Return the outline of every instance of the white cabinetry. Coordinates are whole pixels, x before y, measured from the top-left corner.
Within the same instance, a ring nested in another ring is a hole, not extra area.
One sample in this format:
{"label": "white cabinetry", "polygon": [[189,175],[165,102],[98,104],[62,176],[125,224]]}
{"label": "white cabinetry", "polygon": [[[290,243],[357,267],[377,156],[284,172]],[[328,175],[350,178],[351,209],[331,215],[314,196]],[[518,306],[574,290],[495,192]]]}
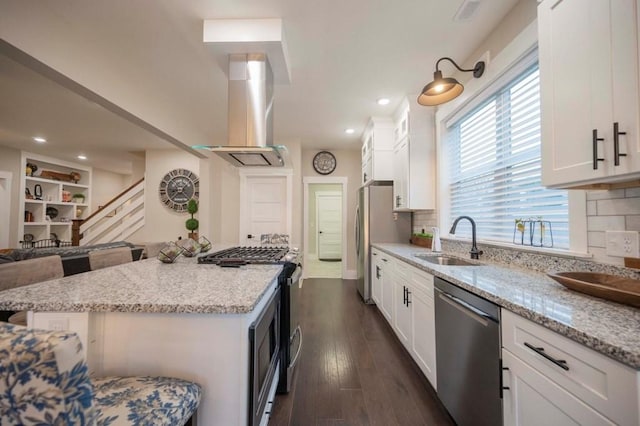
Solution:
{"label": "white cabinetry", "polygon": [[394,210],[401,211],[435,209],[435,151],[434,118],[432,109],[419,106],[416,101],[417,97],[412,97],[410,102],[406,97],[402,102],[395,113],[395,123],[393,157],[394,205]]}
{"label": "white cabinetry", "polygon": [[[436,358],[435,335],[435,312],[433,300],[433,276],[404,262],[394,259],[392,275],[385,271],[385,278],[382,283],[383,302],[379,306],[400,340],[432,385],[436,389]],[[379,255],[385,255],[381,251]]]}
{"label": "white cabinetry", "polygon": [[378,305],[380,305],[382,301],[383,282],[385,270],[384,272],[384,263],[382,259],[385,254],[374,248],[371,251],[371,279],[372,283],[371,296],[373,301]]}
{"label": "white cabinetry", "polygon": [[393,180],[393,161],[392,157],[393,149],[393,120],[386,118],[382,118],[372,117],[369,122],[363,134],[362,145],[362,184],[375,180]]}
{"label": "white cabinetry", "polygon": [[502,342],[504,401],[503,405],[505,425],[591,425],[639,425],[638,396],[638,372],[624,365],[554,332],[503,309],[502,314]]}
{"label": "white cabinetry", "polygon": [[[71,219],[84,218],[89,215],[91,178],[92,168],[34,154],[23,152],[21,161],[23,173],[21,180],[20,199],[21,212],[19,220],[18,245],[27,248],[32,245],[28,241],[52,240],[71,241]],[[52,176],[56,175],[47,172],[58,173],[62,175],[69,175],[74,172],[79,179],[74,181],[55,180]],[[31,176],[27,175],[27,163],[36,165],[37,169]],[[83,194],[84,198],[81,202],[73,202],[71,196]]]}
{"label": "white cabinetry", "polygon": [[633,180],[640,177],[640,148],[639,117],[640,110],[638,56],[638,0],[546,0],[538,6],[539,52],[541,92],[542,136],[542,184],[551,187],[576,187]]}

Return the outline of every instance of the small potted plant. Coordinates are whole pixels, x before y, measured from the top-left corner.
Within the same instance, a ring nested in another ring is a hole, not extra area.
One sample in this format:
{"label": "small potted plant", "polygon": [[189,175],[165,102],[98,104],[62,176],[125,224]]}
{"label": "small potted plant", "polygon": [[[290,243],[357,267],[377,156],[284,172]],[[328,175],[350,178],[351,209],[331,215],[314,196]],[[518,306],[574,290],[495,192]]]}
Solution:
{"label": "small potted plant", "polygon": [[186,229],[189,231],[188,238],[195,240],[193,241],[198,241],[198,233],[196,232],[199,226],[199,221],[194,218],[194,214],[198,212],[198,202],[194,199],[190,199],[187,205],[187,211],[191,214],[191,218],[187,219],[185,223]]}
{"label": "small potted plant", "polygon": [[85,199],[85,195],[81,193],[76,193],[72,195],[72,202],[80,204],[84,203]]}

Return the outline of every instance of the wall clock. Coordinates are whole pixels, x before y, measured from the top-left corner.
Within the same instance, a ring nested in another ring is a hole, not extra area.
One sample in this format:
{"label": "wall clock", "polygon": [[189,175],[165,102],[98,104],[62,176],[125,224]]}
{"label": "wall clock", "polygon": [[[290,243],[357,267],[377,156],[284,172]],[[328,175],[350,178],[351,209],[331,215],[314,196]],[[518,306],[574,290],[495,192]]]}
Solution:
{"label": "wall clock", "polygon": [[199,177],[194,173],[185,169],[174,169],[166,174],[162,179],[159,186],[159,193],[160,199],[164,205],[173,210],[179,212],[187,212],[187,204],[190,199],[198,200],[199,194]]}
{"label": "wall clock", "polygon": [[321,151],[316,154],[313,159],[313,166],[316,172],[320,174],[327,175],[333,172],[337,166],[337,162],[335,156],[331,152],[325,151]]}

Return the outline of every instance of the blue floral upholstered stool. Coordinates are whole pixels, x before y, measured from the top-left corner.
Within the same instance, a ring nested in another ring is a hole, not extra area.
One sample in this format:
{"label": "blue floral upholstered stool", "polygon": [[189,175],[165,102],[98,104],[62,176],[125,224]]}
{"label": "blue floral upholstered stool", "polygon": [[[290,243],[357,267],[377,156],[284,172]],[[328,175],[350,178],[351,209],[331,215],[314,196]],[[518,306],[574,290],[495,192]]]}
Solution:
{"label": "blue floral upholstered stool", "polygon": [[163,377],[109,377],[97,379],[90,378],[79,338],[75,333],[31,329],[0,322],[0,425],[72,425],[76,426],[93,425],[103,426],[130,425],[152,426],[161,425],[185,425],[194,414],[200,402],[201,390],[200,385],[180,379]]}

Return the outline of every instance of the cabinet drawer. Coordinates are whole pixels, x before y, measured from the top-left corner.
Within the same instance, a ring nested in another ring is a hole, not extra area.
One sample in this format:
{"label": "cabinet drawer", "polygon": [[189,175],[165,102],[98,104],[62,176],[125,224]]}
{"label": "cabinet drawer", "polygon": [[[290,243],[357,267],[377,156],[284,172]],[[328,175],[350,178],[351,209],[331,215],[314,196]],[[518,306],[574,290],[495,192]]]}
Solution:
{"label": "cabinet drawer", "polygon": [[432,275],[402,261],[396,261],[396,276],[401,279],[412,287],[420,290],[431,297],[433,297],[434,282]]}
{"label": "cabinet drawer", "polygon": [[503,309],[502,314],[502,342],[503,346],[533,368],[584,402],[609,418],[620,424],[638,424],[638,374],[635,370],[590,349],[561,335]]}

